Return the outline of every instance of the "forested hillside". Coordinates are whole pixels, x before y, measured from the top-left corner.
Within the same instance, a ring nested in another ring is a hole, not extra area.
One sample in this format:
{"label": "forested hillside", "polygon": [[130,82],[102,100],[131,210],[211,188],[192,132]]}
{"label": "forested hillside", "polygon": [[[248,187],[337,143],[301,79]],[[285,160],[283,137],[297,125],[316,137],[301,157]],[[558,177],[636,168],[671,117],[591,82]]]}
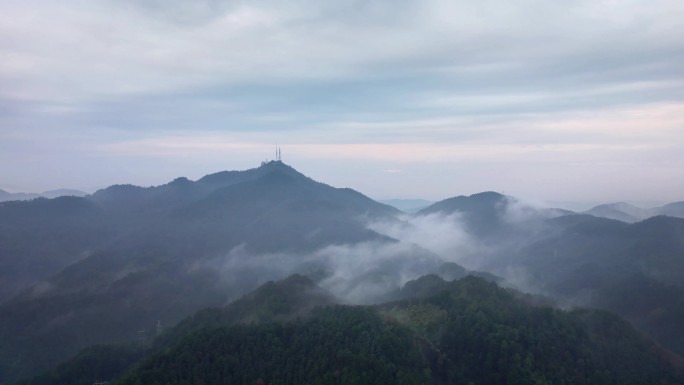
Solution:
{"label": "forested hillside", "polygon": [[[505,290],[480,278],[468,277],[458,281],[436,284],[435,278],[417,280],[412,286],[423,286],[420,297],[374,306],[347,306],[333,305],[310,307],[312,302],[303,298],[323,298],[313,284],[304,277],[293,277],[281,283],[270,283],[225,309],[197,315],[167,333],[141,362],[133,366],[117,380],[115,384],[193,384],[197,383],[272,384],[463,384],[683,384],[682,371],[666,360],[664,352],[618,317],[601,311],[587,310],[565,311],[533,304],[529,297]],[[92,367],[82,359],[73,361],[60,369],[24,384],[87,384],[74,380],[77,373],[92,373]],[[232,318],[228,315],[235,312],[241,315]],[[64,376],[59,373],[72,373],[74,377]],[[269,314],[260,318],[255,314]]]}
{"label": "forested hillside", "polygon": [[[566,304],[596,307],[616,312],[653,337],[661,344],[684,355],[684,334],[681,326],[684,322],[684,218],[657,216],[635,223],[629,223],[583,214],[536,208],[500,194],[490,192],[452,198],[437,203],[419,212],[420,216],[440,214],[445,220],[457,223],[468,236],[466,241],[482,250],[468,260],[476,268],[501,276],[511,284],[524,290],[546,294]],[[454,232],[454,239],[463,238],[462,233]]]}

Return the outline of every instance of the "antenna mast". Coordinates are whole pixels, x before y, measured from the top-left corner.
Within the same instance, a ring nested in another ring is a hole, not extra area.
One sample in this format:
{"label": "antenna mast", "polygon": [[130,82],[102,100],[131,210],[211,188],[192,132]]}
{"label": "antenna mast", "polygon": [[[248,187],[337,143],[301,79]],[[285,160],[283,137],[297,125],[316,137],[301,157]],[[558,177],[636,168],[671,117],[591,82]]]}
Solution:
{"label": "antenna mast", "polygon": [[276,146],[275,157],[275,161],[282,161],[282,156],[281,149],[277,144]]}

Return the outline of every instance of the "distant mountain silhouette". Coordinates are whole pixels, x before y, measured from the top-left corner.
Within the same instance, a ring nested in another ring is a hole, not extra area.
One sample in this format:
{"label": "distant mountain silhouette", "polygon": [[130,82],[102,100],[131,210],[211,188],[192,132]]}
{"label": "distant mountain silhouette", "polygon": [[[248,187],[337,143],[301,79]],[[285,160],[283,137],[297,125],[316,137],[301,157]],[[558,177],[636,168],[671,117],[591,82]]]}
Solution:
{"label": "distant mountain silhouette", "polygon": [[523,203],[514,198],[490,191],[466,196],[459,196],[446,199],[435,203],[424,209],[418,211],[417,215],[421,216],[433,214],[448,215],[457,215],[459,220],[466,224],[466,229],[471,233],[479,237],[492,237],[501,240],[510,237],[512,233],[517,235],[522,229],[521,223],[556,217],[573,213],[566,210],[551,208],[537,208]]}
{"label": "distant mountain silhouette", "polygon": [[646,210],[624,202],[606,204],[597,206],[585,212],[586,213],[595,216],[618,220],[630,223],[637,222],[647,215]]}
{"label": "distant mountain silhouette", "polygon": [[28,200],[40,197],[40,194],[34,193],[25,193],[21,192],[17,193],[10,193],[6,191],[2,190],[0,190],[0,202],[6,201],[23,200]]}
{"label": "distant mountain silhouette", "polygon": [[41,196],[46,198],[51,199],[63,196],[71,196],[82,197],[88,195],[88,193],[79,190],[71,189],[56,189],[58,190],[53,190],[42,192]]}
{"label": "distant mountain silhouette", "polygon": [[684,200],[679,202],[675,202],[667,204],[658,208],[658,214],[661,215],[671,216],[675,217],[684,218]]}
{"label": "distant mountain silhouette", "polygon": [[508,198],[501,194],[494,192],[484,192],[467,196],[460,196],[446,199],[435,203],[426,208],[419,211],[416,215],[427,215],[437,213],[447,215],[458,214],[467,225],[467,229],[478,236],[482,236],[499,232],[505,224],[504,222],[505,212],[509,202]]}
{"label": "distant mountain silhouette", "polygon": [[490,191],[475,194],[468,196],[459,196],[446,199],[435,203],[420,211],[419,214],[424,215],[436,212],[450,214],[457,211],[461,213],[487,213],[491,216],[495,215],[501,207],[507,203],[507,197],[499,193]]}
{"label": "distant mountain silhouette", "polygon": [[22,192],[18,193],[10,193],[1,189],[0,190],[0,202],[18,200],[28,200],[37,198],[41,197],[50,199],[59,197],[64,196],[77,196],[81,197],[87,195],[87,193],[79,190],[68,189],[64,189],[52,190],[41,193],[26,193]]}
{"label": "distant mountain silhouette", "polygon": [[641,208],[628,203],[621,202],[599,205],[585,212],[587,214],[595,216],[618,220],[629,223],[633,223],[655,216],[661,215],[684,218],[684,202],[675,202],[658,207],[648,208]]}

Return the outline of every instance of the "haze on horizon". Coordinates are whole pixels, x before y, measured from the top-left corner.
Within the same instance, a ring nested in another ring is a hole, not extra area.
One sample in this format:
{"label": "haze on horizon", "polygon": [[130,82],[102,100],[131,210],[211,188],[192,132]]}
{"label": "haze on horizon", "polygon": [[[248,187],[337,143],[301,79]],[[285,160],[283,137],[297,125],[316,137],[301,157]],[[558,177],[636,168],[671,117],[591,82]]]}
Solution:
{"label": "haze on horizon", "polygon": [[684,201],[684,3],[676,0],[635,1],[507,2],[500,0],[475,2],[436,0],[414,2],[381,0],[366,2],[296,0],[292,2],[113,0],[55,2],[32,0],[2,2],[0,11],[0,188],[13,192],[37,192],[66,187],[90,191],[117,183],[158,185],[183,175],[193,180],[215,171],[253,168],[272,155],[276,143],[282,146],[284,161],[310,177],[337,187],[350,187],[376,198],[421,198],[434,200],[491,189],[515,196],[558,201]]}

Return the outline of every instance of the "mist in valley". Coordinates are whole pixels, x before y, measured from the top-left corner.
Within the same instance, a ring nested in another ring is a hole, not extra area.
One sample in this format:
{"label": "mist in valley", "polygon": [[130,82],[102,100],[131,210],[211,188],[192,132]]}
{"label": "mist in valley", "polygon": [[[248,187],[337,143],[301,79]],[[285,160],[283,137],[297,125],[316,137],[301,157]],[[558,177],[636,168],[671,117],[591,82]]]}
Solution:
{"label": "mist in valley", "polygon": [[[568,309],[580,306],[598,307],[617,312],[675,352],[684,350],[684,338],[678,338],[684,265],[677,257],[684,249],[684,219],[659,215],[634,223],[553,208],[493,192],[448,198],[410,214],[377,202],[354,190],[337,188],[312,180],[281,161],[271,161],[251,170],[211,174],[197,180],[179,178],[167,184],[145,188],[127,185],[113,186],[84,197],[68,197],[0,202],[1,263],[5,265],[0,314],[0,375],[11,380],[50,368],[89,345],[136,342],[142,335],[152,339],[157,324],[171,328],[188,317],[207,308],[230,309],[235,300],[244,301],[275,282],[289,282],[294,273],[308,278],[325,296],[316,295],[312,303],[367,305],[400,300],[412,295],[426,295],[445,286],[435,275],[448,282],[473,275],[518,292],[545,296],[541,302]],[[40,359],[35,356],[36,348],[44,352]],[[53,258],[45,265],[45,253]]]}

